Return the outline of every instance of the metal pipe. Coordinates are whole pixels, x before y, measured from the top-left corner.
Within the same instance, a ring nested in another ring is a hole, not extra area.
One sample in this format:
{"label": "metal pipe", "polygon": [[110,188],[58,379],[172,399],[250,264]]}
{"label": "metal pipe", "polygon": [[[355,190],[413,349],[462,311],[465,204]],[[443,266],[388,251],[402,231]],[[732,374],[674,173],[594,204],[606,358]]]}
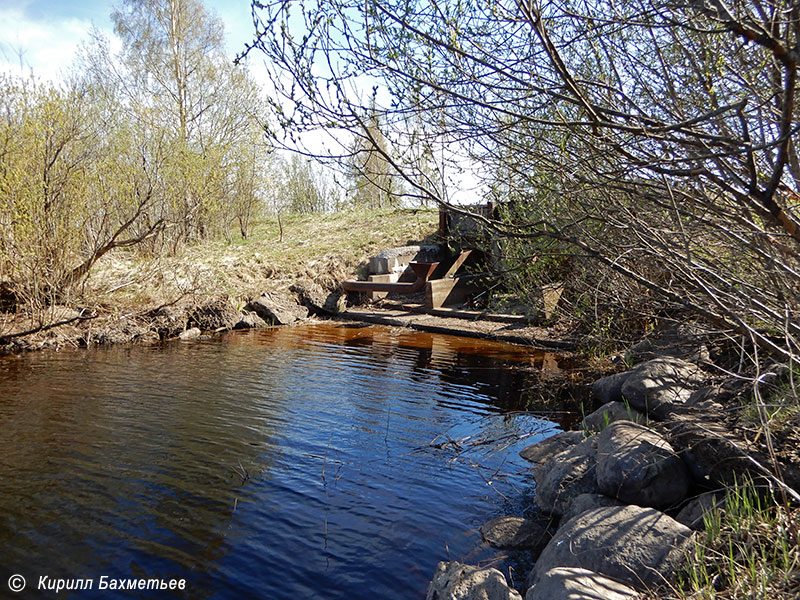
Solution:
{"label": "metal pipe", "polygon": [[404,294],[411,294],[421,291],[424,287],[430,276],[439,264],[438,262],[429,263],[412,261],[409,265],[418,278],[413,282],[403,282],[389,283],[362,281],[353,281],[351,280],[342,282],[343,289],[347,291],[370,292],[394,292]]}

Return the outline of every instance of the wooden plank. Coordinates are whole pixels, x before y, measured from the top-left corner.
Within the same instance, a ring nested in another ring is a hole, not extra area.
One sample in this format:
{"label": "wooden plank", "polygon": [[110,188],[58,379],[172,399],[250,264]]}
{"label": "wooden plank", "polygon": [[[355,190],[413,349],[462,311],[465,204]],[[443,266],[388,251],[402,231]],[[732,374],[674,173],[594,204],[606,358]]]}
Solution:
{"label": "wooden plank", "polygon": [[462,250],[459,256],[447,272],[445,273],[444,278],[453,278],[458,270],[464,263],[473,251],[470,249],[468,250]]}
{"label": "wooden plank", "polygon": [[448,304],[456,304],[463,303],[469,295],[473,294],[476,290],[475,286],[460,279],[456,278],[448,278],[428,281],[425,287],[425,308],[429,309],[438,308]]}

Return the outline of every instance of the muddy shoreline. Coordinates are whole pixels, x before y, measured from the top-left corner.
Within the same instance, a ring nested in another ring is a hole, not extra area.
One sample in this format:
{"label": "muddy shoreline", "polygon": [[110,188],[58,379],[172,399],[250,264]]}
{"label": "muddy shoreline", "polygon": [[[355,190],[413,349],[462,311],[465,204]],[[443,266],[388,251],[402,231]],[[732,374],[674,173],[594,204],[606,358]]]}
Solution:
{"label": "muddy shoreline", "polygon": [[426,311],[420,304],[389,302],[347,306],[342,292],[328,292],[294,283],[287,290],[266,292],[238,309],[228,297],[206,298],[199,300],[181,300],[120,315],[117,311],[106,309],[91,311],[80,307],[52,306],[35,320],[32,316],[6,314],[1,317],[5,325],[0,336],[0,353],[11,354],[39,350],[57,350],[64,347],[86,347],[125,343],[154,343],[176,339],[184,339],[228,330],[291,325],[304,322],[308,317],[370,323],[396,327],[406,327],[422,331],[486,339],[545,349],[571,352],[578,348],[579,339],[565,328],[540,326],[519,315],[495,315],[473,311]]}

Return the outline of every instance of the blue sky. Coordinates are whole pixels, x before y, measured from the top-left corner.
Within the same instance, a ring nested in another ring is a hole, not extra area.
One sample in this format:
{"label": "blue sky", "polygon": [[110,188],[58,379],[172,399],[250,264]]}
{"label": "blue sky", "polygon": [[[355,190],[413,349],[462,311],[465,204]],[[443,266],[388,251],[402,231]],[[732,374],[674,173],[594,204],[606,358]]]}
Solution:
{"label": "blue sky", "polygon": [[[87,39],[90,28],[94,25],[112,37],[112,27],[109,17],[116,0],[0,0],[0,70],[26,76],[32,69],[35,75],[44,79],[57,80],[60,72],[68,68],[81,41]],[[250,11],[250,0],[205,0],[205,4],[216,12],[225,24],[228,51],[232,58],[250,37],[252,26]]]}

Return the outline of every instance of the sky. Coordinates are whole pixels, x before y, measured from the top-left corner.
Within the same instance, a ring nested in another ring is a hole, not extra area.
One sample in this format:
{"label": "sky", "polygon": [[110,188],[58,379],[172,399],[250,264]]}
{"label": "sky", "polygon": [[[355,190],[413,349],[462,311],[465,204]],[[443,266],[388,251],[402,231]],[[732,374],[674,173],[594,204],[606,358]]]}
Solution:
{"label": "sky", "polygon": [[[0,71],[18,76],[34,75],[38,79],[57,83],[76,58],[81,42],[88,41],[91,28],[96,26],[111,42],[112,51],[121,48],[114,35],[110,15],[114,6],[119,0],[0,0]],[[252,38],[253,29],[250,0],[204,0],[204,4],[221,18],[225,26],[227,54],[233,59]],[[248,56],[247,64],[255,80],[266,85],[264,61],[257,51]],[[461,188],[453,199],[458,202],[474,202],[474,179],[465,173]],[[302,136],[305,149],[323,154],[325,137],[313,133]],[[343,143],[347,146],[349,137]],[[373,88],[369,84],[365,89]]]}
{"label": "sky", "polygon": [[[75,58],[80,42],[88,39],[89,31],[93,25],[100,29],[109,39],[113,39],[113,28],[109,17],[116,0],[0,0],[0,71],[27,76],[32,71],[35,77],[56,82]],[[204,0],[205,5],[214,11],[224,21],[228,54],[233,58],[244,46],[245,42],[251,39],[252,23],[249,0]]]}

